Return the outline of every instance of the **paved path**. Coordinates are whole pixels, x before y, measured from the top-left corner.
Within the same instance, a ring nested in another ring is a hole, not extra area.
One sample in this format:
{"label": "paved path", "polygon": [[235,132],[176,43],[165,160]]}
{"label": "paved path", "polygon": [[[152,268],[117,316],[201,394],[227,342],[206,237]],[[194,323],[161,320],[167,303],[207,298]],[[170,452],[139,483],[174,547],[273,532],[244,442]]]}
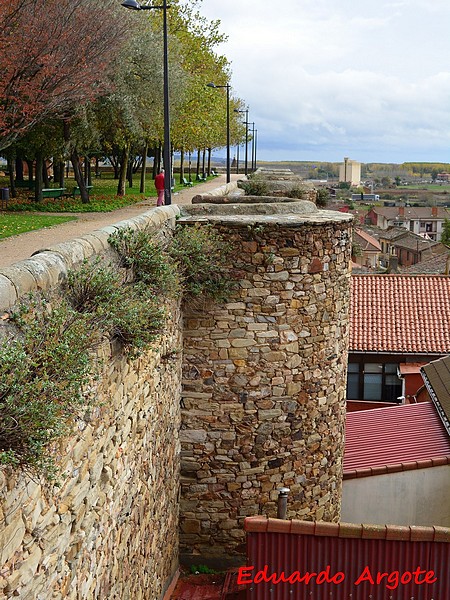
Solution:
{"label": "paved path", "polygon": [[[144,201],[138,204],[120,209],[107,213],[76,213],[77,220],[51,227],[10,237],[0,241],[0,268],[28,258],[35,252],[43,248],[75,238],[90,232],[126,219],[134,217],[149,210],[156,205],[156,197]],[[172,203],[182,205],[191,204],[192,197],[198,194],[208,192],[226,183],[226,175],[220,175],[213,180],[184,189],[172,196]],[[242,175],[231,175],[232,181],[242,178]]]}

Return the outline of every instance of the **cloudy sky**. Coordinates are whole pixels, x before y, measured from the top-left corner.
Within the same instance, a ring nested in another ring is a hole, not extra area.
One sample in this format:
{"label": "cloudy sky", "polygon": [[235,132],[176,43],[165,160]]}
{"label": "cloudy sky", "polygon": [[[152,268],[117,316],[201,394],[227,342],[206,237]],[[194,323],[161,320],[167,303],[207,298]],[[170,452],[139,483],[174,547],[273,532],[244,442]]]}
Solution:
{"label": "cloudy sky", "polygon": [[450,161],[450,0],[203,0],[200,10],[204,17],[221,20],[221,30],[229,39],[219,50],[232,62],[232,91],[249,105],[249,122],[254,122],[258,132],[258,160],[297,160],[342,161],[344,156],[363,162]]}

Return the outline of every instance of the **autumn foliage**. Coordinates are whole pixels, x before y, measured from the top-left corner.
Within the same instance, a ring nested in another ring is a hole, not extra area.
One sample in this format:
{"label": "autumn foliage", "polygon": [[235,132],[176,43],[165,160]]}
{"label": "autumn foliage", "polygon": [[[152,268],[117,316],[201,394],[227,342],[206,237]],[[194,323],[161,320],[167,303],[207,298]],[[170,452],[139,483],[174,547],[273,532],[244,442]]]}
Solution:
{"label": "autumn foliage", "polygon": [[92,0],[9,0],[0,3],[0,74],[0,149],[5,147],[49,116],[56,117],[67,116],[79,104],[94,99],[110,89],[110,74],[116,53],[127,33],[126,20],[119,6],[111,0],[96,1]]}

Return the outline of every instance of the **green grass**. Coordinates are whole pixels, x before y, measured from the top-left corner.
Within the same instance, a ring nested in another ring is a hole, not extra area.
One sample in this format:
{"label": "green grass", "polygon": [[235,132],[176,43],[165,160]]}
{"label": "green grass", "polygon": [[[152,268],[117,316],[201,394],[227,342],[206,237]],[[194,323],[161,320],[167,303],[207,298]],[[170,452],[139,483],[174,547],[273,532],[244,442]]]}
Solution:
{"label": "green grass", "polygon": [[36,230],[74,220],[77,217],[63,216],[31,215],[17,214],[0,214],[0,240],[12,236],[26,232]]}
{"label": "green grass", "polygon": [[[133,187],[126,187],[126,196],[117,196],[117,180],[113,179],[113,173],[108,173],[99,178],[92,178],[93,189],[90,194],[90,202],[86,204],[82,203],[79,196],[75,199],[70,197],[53,199],[45,199],[37,204],[34,200],[33,192],[22,188],[17,190],[18,198],[11,198],[8,207],[8,211],[71,212],[108,212],[138,203],[152,197],[156,197],[156,192],[151,174],[147,174],[146,181],[145,194],[139,194],[140,182],[140,176],[136,175],[133,179]],[[76,184],[74,178],[67,178],[66,182],[67,194],[71,193]],[[8,187],[10,181],[5,177],[0,177],[0,187]],[[176,192],[185,189],[183,185],[176,183],[174,191]],[[200,182],[194,182],[194,186]],[[177,174],[175,181],[179,178]],[[212,177],[207,179],[215,179]]]}

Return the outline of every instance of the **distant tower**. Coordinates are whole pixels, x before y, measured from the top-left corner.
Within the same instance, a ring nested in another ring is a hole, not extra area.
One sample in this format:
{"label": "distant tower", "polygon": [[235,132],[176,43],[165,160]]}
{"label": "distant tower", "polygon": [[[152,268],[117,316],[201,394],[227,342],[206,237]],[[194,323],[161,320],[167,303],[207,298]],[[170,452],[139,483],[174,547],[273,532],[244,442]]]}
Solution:
{"label": "distant tower", "polygon": [[354,161],[345,156],[344,163],[340,165],[339,172],[339,182],[347,182],[351,184],[356,186],[360,184],[361,178],[361,163]]}

